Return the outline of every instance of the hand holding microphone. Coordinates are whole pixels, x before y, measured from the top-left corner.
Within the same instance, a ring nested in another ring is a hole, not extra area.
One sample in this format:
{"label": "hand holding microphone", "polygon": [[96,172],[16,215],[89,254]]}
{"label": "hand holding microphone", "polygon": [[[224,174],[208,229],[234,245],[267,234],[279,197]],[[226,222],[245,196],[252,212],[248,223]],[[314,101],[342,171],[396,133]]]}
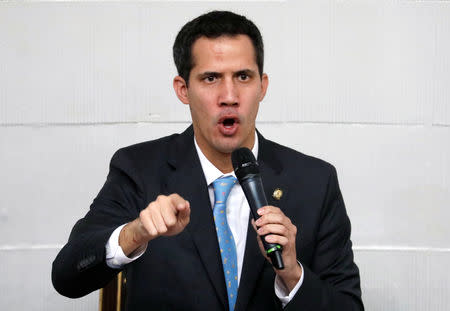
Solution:
{"label": "hand holding microphone", "polygon": [[243,190],[249,204],[252,215],[255,220],[256,229],[259,236],[258,242],[261,250],[266,257],[270,258],[277,274],[281,279],[289,292],[294,288],[300,279],[303,273],[301,265],[297,262],[296,243],[297,227],[291,221],[278,207],[272,206],[268,206],[259,172],[259,166],[252,152],[247,148],[242,148],[235,150],[232,154],[232,164],[236,175]]}
{"label": "hand holding microphone", "polygon": [[[247,148],[240,148],[232,152],[232,164],[237,178],[243,190],[249,204],[252,215],[255,221],[259,219],[258,209],[268,205],[260,175],[258,164],[252,152]],[[283,247],[279,244],[266,242],[266,235],[262,235],[261,238],[266,254],[271,259],[273,266],[277,269],[284,269],[284,263],[281,255]]]}

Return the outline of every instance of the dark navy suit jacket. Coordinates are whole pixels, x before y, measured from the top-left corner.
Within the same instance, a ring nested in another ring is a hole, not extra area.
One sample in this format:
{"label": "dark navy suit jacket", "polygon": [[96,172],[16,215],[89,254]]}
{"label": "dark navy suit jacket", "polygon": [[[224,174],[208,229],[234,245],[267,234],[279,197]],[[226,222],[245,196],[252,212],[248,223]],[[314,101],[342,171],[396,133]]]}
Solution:
{"label": "dark navy suit jacket", "polygon": [[[206,182],[193,141],[193,130],[191,125],[185,132],[120,149],[113,155],[107,180],[84,218],[78,221],[71,232],[68,242],[60,252],[53,263],[52,280],[56,290],[67,297],[80,297],[104,286],[119,270],[109,268],[105,261],[105,246],[111,234],[117,227],[138,217],[139,213],[160,194],[178,193],[191,203],[191,220],[183,232],[173,237],[160,237],[150,242],[146,251],[140,258],[123,268],[127,282],[127,310],[229,310],[222,266]],[[338,184],[336,172],[333,166],[323,161],[300,153],[265,139],[259,134],[259,149],[258,160],[266,194],[270,205],[278,206],[298,228],[296,243],[297,255],[304,268],[304,281],[300,289],[284,310],[291,310],[363,310],[358,269],[354,262],[350,234],[350,224]],[[253,227],[249,225],[241,278],[235,310],[282,310],[281,305],[274,292],[274,282],[275,274],[271,266],[260,253]],[[280,200],[272,199],[272,193],[277,188],[282,189],[283,195]]]}

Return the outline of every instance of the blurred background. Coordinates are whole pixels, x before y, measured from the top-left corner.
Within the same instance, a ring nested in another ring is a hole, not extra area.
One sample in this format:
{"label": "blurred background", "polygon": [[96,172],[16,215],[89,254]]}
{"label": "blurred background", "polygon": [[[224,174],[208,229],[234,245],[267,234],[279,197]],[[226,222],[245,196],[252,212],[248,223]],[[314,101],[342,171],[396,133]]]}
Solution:
{"label": "blurred background", "polygon": [[52,287],[50,275],[52,261],[65,242],[76,220],[83,217],[105,180],[111,155],[120,147],[182,131],[190,124],[189,109],[178,101],[172,88],[172,80],[176,73],[171,54],[172,44],[179,29],[189,20],[212,9],[224,9],[243,14],[255,22],[262,32],[266,49],[265,68],[270,80],[268,93],[261,105],[257,126],[265,137],[330,162],[337,167],[341,187],[352,224],[355,259],[360,268],[364,303],[367,310],[444,311],[450,306],[450,224],[450,1],[364,0],[304,1],[113,1],[0,1],[0,160],[2,171],[0,184],[0,310],[98,310],[98,291],[76,301],[60,296]]}

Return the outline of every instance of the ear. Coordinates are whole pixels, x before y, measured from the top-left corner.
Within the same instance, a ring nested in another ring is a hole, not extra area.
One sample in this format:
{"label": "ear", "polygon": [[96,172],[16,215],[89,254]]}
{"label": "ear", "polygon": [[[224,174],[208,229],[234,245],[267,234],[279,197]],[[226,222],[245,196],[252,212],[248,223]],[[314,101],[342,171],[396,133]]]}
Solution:
{"label": "ear", "polygon": [[261,91],[259,100],[260,102],[264,99],[268,86],[269,82],[268,75],[265,73],[263,73],[261,81]]}
{"label": "ear", "polygon": [[187,105],[189,104],[188,93],[188,87],[185,80],[180,76],[176,76],[173,81],[173,85],[175,92],[177,96],[181,102]]}

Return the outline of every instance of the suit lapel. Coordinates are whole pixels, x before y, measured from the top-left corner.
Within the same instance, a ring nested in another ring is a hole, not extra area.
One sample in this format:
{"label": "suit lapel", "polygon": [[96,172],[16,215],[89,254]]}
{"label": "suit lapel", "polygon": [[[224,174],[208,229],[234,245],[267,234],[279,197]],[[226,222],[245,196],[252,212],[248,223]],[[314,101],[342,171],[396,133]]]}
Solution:
{"label": "suit lapel", "polygon": [[185,230],[191,235],[198,252],[201,261],[214,287],[218,297],[225,309],[228,309],[228,303],[225,282],[217,238],[214,223],[212,210],[206,183],[199,159],[193,141],[193,131],[191,126],[183,133],[175,139],[175,143],[171,144],[169,154],[168,163],[172,169],[167,179],[165,187],[168,193],[177,193],[190,202],[191,209],[190,222]]}
{"label": "suit lapel", "polygon": [[[268,141],[257,131],[259,142],[258,162],[260,166],[260,172],[264,187],[267,200],[269,205],[276,206],[283,210],[283,203],[286,202],[287,195],[287,187],[284,183],[285,178],[281,174],[283,168],[282,163],[275,151],[274,146],[277,146],[272,142]],[[282,189],[283,195],[278,199],[274,199],[274,191],[277,189]]]}
{"label": "suit lapel", "polygon": [[[252,215],[250,214],[246,243],[246,247],[236,306],[236,311],[241,311],[246,310],[256,284],[261,274],[265,259],[261,253],[258,245],[256,233],[251,224]],[[282,208],[281,204],[283,200],[277,202],[272,195],[274,190],[283,186],[279,184],[280,181],[281,163],[276,157],[270,145],[258,131],[259,148],[258,155],[258,161],[260,168],[260,172],[263,183],[266,196],[269,205],[273,205]]]}

